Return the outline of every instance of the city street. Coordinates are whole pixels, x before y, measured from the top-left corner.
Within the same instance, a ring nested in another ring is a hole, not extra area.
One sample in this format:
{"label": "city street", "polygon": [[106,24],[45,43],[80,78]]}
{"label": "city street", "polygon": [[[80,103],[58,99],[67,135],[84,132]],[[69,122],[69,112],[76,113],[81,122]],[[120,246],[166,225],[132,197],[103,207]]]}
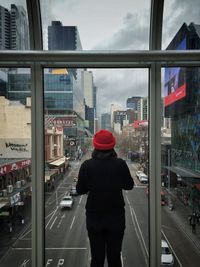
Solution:
{"label": "city street", "polygon": [[[73,161],[71,169],[55,188],[54,192],[48,193],[45,205],[45,228],[46,232],[45,248],[45,266],[50,266],[54,267],[58,266],[89,267],[90,257],[89,243],[85,226],[85,206],[86,196],[74,196],[74,204],[71,210],[63,209],[62,211],[59,207],[59,203],[64,194],[69,191],[74,179],[77,175],[81,161]],[[126,204],[126,230],[123,244],[122,257],[123,267],[129,267],[134,266],[141,267],[148,266],[148,261],[149,253],[148,242],[149,238],[148,233],[148,198],[145,193],[146,185],[142,185],[135,176],[136,164],[128,163],[135,181],[135,187],[133,190],[124,192],[124,197]],[[199,252],[181,229],[177,225],[173,218],[176,211],[171,211],[165,205],[162,209],[162,237],[167,240],[173,252],[175,258],[175,262],[174,266],[178,266],[193,267],[198,266],[200,256]],[[14,241],[13,245],[0,263],[1,267],[13,266],[18,267],[27,266],[31,266],[31,225],[27,225],[24,229],[18,239]]]}

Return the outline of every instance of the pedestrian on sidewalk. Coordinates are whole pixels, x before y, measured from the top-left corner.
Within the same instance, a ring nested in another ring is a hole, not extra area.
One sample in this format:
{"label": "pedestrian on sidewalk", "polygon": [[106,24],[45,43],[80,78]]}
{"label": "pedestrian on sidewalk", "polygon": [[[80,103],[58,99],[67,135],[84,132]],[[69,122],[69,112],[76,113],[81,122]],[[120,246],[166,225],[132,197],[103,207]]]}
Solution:
{"label": "pedestrian on sidewalk", "polygon": [[192,228],[192,233],[196,233],[196,225],[198,222],[198,218],[195,212],[193,212],[193,214],[189,216],[189,221]]}
{"label": "pedestrian on sidewalk", "polygon": [[123,159],[117,157],[117,154],[114,149],[116,141],[112,133],[106,130],[101,130],[95,134],[93,140],[94,149],[92,153],[92,158],[84,161],[80,168],[76,187],[78,194],[88,194],[86,206],[86,223],[91,251],[91,263],[90,267],[103,267],[105,259],[106,257],[108,262],[108,267],[122,267],[121,258],[121,252],[125,226],[125,205],[122,190],[130,190],[134,187],[134,182],[129,169],[126,163]]}

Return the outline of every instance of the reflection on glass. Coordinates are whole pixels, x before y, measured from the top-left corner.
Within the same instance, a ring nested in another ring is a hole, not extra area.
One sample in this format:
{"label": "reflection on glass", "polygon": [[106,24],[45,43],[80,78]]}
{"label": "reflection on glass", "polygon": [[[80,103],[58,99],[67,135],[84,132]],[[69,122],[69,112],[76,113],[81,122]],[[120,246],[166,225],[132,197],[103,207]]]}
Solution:
{"label": "reflection on glass", "polygon": [[[200,207],[200,160],[199,156],[200,148],[199,105],[200,93],[199,89],[200,83],[199,68],[185,67],[167,67],[163,69],[163,89],[162,93],[163,99],[163,108],[162,112],[163,116],[161,133],[162,147],[162,170],[161,175],[162,187],[161,191],[165,197],[165,202],[162,203],[162,237],[167,243],[173,256],[174,257],[170,259],[175,261],[175,266],[186,265],[190,265],[193,257],[192,267],[198,266],[200,257],[196,250],[200,241],[199,229]],[[177,50],[194,49],[200,49],[199,25],[192,23],[187,25],[183,24],[177,31],[167,47],[167,49]],[[187,253],[184,251],[187,246]]]}
{"label": "reflection on glass", "polygon": [[26,1],[24,0],[12,0],[4,1],[0,0],[0,49],[3,50],[26,50],[30,49],[28,21],[26,6]]}
{"label": "reflection on glass", "polygon": [[[149,250],[148,245],[148,166],[148,90],[147,85],[148,71],[143,69],[94,69],[90,70],[84,69],[52,69],[44,69],[44,79],[45,147],[45,208],[45,241],[46,247],[45,262],[50,265],[79,266],[89,265],[91,257],[85,221],[85,204],[87,196],[77,196],[76,187],[77,177],[81,163],[91,157],[92,148],[92,138],[95,132],[101,129],[107,129],[113,132],[117,140],[117,145],[116,149],[118,156],[126,160],[137,188],[131,191],[124,191],[124,197],[126,204],[126,228],[123,245],[122,258],[124,266],[144,266],[148,265]],[[130,251],[130,248],[134,242],[134,249]],[[64,198],[71,195],[70,201]],[[123,97],[121,92],[123,87]]]}
{"label": "reflection on glass", "polygon": [[[31,177],[31,112],[30,69],[17,69],[1,68],[0,73],[0,160],[0,245],[0,266],[20,266],[25,261],[31,265]],[[21,248],[23,253],[20,252]],[[26,247],[26,251],[23,250]]]}
{"label": "reflection on glass", "polygon": [[[113,0],[105,1],[103,3],[96,0],[89,0],[83,1],[79,0],[75,2],[71,1],[61,1],[43,0],[41,3],[41,10],[43,29],[43,41],[45,50],[108,50],[113,49],[117,50],[148,49],[149,40],[150,12],[150,0],[133,1],[125,0],[122,2],[117,2]],[[54,38],[60,41],[55,45]]]}

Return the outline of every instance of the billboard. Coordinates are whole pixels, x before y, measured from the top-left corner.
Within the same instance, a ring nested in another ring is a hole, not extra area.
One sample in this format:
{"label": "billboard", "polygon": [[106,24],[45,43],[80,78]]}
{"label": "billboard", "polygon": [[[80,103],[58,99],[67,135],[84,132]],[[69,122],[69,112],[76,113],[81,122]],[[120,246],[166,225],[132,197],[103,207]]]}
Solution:
{"label": "billboard", "polygon": [[[185,68],[179,67],[167,67],[169,68],[165,68],[164,79],[165,82],[164,87],[164,107],[166,107],[176,102],[177,101],[179,101],[185,97],[186,97],[186,89],[187,91],[186,84],[186,75]],[[181,43],[177,46],[176,50],[186,50],[186,38],[184,38]]]}

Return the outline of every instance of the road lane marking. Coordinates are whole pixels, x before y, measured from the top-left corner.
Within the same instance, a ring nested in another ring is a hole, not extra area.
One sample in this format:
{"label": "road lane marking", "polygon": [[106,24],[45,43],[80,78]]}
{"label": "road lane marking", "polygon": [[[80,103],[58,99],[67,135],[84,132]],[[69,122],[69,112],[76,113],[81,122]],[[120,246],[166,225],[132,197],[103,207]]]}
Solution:
{"label": "road lane marking", "polygon": [[138,222],[136,214],[134,209],[132,206],[132,211],[133,211],[136,223],[138,227],[138,231],[139,230],[142,241],[147,255],[148,255],[148,250],[146,246],[142,232]]}
{"label": "road lane marking", "polygon": [[126,199],[129,206],[130,204],[130,202],[126,194]]}
{"label": "road lane marking", "polygon": [[51,230],[56,220],[57,220],[57,216],[56,216],[49,229]]}
{"label": "road lane marking", "polygon": [[58,209],[58,206],[53,213],[51,217],[45,227],[45,230],[47,228],[50,222]]}
{"label": "road lane marking", "polygon": [[70,226],[70,230],[71,230],[75,219],[75,217],[74,215],[72,222]]}
{"label": "road lane marking", "polygon": [[81,203],[83,195],[82,197],[82,194],[79,201],[79,205]]}
{"label": "road lane marking", "polygon": [[142,252],[143,252],[146,264],[148,267],[148,261],[147,256],[148,258],[148,251],[147,254],[145,252],[143,248],[143,244],[141,240],[141,237],[140,237],[137,229],[136,222],[135,223],[133,212],[131,206],[129,206],[132,219],[133,224],[136,234],[138,238],[138,240],[140,244]]}
{"label": "road lane marking", "polygon": [[171,245],[165,234],[163,230],[161,230],[161,231],[169,246],[173,253],[173,254],[177,261],[180,267],[184,267],[183,266],[178,257]]}

